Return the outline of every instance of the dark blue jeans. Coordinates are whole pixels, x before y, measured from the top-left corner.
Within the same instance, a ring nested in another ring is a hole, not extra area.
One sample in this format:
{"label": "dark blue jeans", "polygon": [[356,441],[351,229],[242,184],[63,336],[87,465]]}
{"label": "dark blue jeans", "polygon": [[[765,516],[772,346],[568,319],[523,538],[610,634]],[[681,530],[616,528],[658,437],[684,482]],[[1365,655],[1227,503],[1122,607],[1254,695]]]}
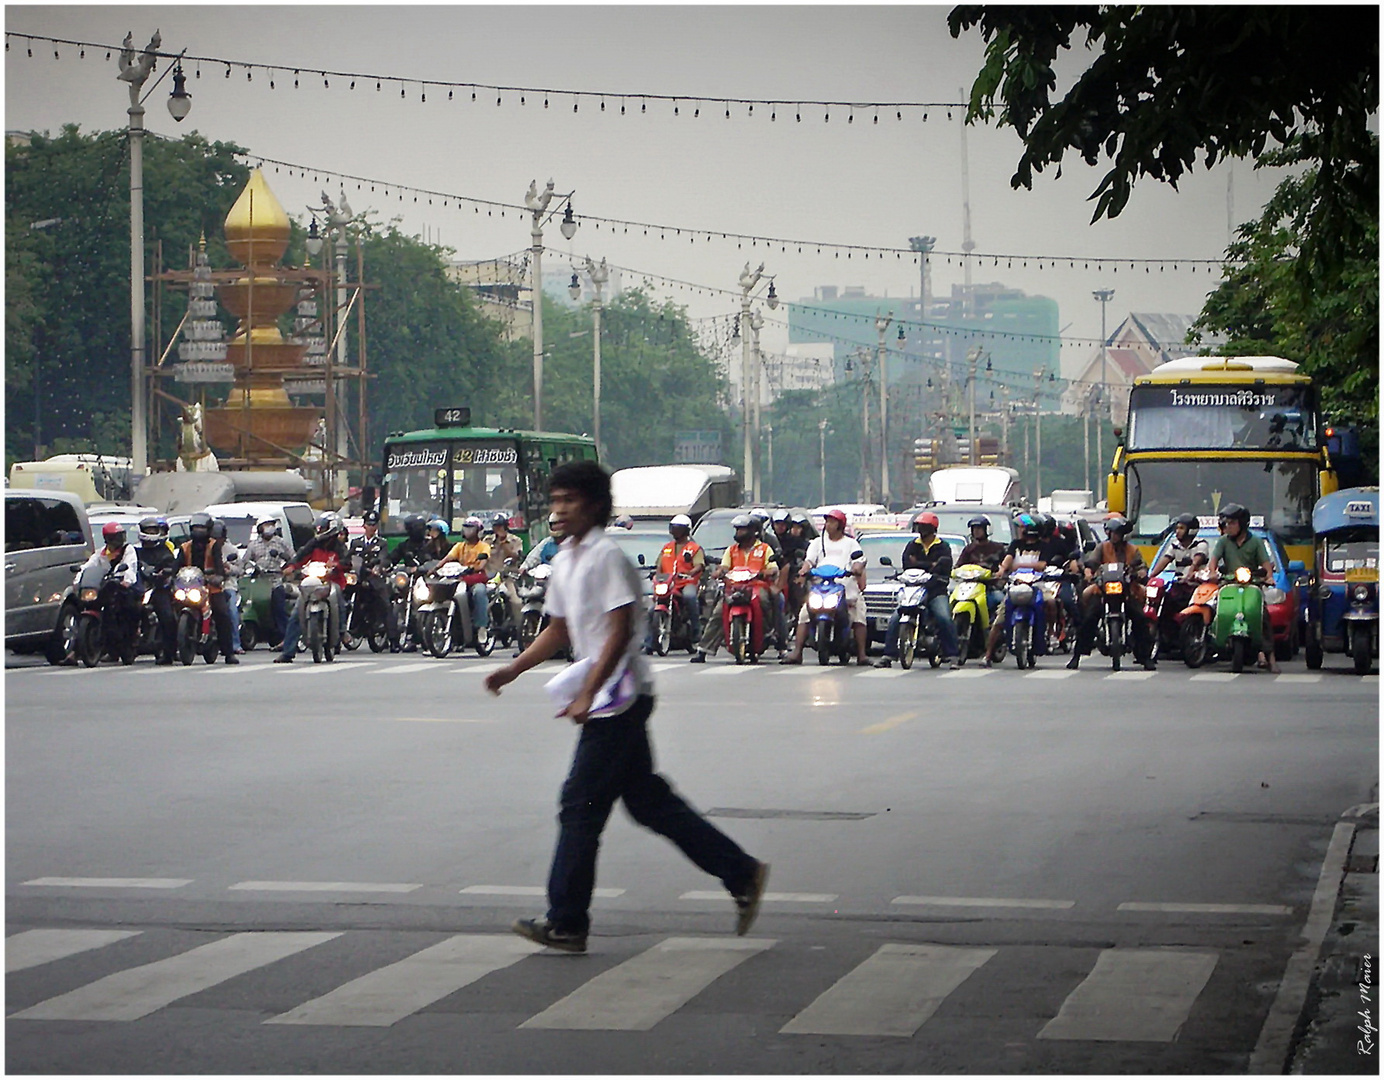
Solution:
{"label": "dark blue jeans", "polygon": [[561,791],[558,839],[548,882],[549,909],[547,919],[557,930],[587,933],[601,835],[616,800],[621,798],[633,820],[672,841],[696,866],[720,880],[733,895],[747,890],[759,863],[676,795],[664,778],[655,773],[646,723],[654,708],[654,698],[645,694],[622,715],[592,720],[583,725],[570,771]]}

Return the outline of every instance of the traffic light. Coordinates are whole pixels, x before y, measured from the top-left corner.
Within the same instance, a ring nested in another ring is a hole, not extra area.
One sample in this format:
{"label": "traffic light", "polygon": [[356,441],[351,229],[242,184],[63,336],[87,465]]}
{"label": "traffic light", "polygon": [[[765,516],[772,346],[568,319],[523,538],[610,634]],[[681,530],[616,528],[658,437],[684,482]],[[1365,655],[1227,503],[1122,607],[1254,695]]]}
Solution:
{"label": "traffic light", "polygon": [[985,466],[997,466],[1001,464],[1000,455],[1000,440],[994,436],[979,436],[978,440],[979,464]]}
{"label": "traffic light", "polygon": [[956,463],[963,465],[969,464],[971,460],[970,453],[970,447],[971,445],[969,437],[961,436],[956,439]]}
{"label": "traffic light", "polygon": [[922,472],[930,472],[937,468],[937,451],[935,439],[927,438],[916,438],[914,442],[915,471]]}

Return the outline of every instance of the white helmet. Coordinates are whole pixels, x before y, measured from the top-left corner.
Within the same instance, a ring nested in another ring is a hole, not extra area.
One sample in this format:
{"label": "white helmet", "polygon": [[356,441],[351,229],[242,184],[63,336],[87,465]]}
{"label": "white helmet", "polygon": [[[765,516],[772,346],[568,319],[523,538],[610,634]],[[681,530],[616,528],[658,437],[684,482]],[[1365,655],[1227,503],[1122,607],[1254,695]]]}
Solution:
{"label": "white helmet", "polygon": [[690,531],[692,524],[690,517],[685,514],[677,514],[670,519],[669,526],[670,532],[677,527],[687,528]]}
{"label": "white helmet", "polygon": [[483,522],[477,515],[471,515],[464,520],[462,526],[463,530],[475,530],[479,531],[483,529]]}

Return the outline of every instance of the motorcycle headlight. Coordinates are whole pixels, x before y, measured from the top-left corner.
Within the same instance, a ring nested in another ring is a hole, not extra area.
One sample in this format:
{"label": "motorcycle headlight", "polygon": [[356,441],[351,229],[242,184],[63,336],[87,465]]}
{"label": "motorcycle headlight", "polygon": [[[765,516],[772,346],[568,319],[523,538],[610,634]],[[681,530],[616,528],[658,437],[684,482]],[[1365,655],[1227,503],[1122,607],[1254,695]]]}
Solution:
{"label": "motorcycle headlight", "polygon": [[1370,598],[1370,590],[1369,585],[1355,585],[1352,590],[1352,597],[1355,602],[1360,603],[1367,603]]}
{"label": "motorcycle headlight", "polygon": [[407,588],[409,578],[406,573],[400,573],[395,575],[393,583],[396,590],[403,590]]}
{"label": "motorcycle headlight", "polygon": [[200,603],[202,599],[202,590],[194,588],[186,591],[186,598],[188,602],[196,604]]}
{"label": "motorcycle headlight", "polygon": [[1252,575],[1250,568],[1246,567],[1240,567],[1235,572],[1234,577],[1235,581],[1242,584],[1246,584],[1251,581]]}
{"label": "motorcycle headlight", "polygon": [[666,596],[670,590],[670,586],[666,583],[659,583],[654,586],[654,593],[659,596]]}
{"label": "motorcycle headlight", "polygon": [[86,588],[81,590],[80,599],[83,602],[94,602],[98,597],[98,590],[94,588]]}
{"label": "motorcycle headlight", "polygon": [[1033,588],[1029,585],[1024,584],[1012,587],[1009,592],[1008,597],[1012,602],[1018,605],[1023,606],[1029,605],[1033,602],[1034,596]]}
{"label": "motorcycle headlight", "polygon": [[808,598],[808,606],[810,610],[817,611],[822,609],[824,603],[823,596],[817,593],[811,593]]}
{"label": "motorcycle headlight", "polygon": [[356,584],[358,579],[356,574],[352,572],[348,572],[345,576],[345,581],[348,586],[352,586]]}
{"label": "motorcycle headlight", "polygon": [[1117,581],[1113,581],[1104,583],[1104,593],[1111,595],[1118,595],[1123,593],[1124,589],[1123,582]]}
{"label": "motorcycle headlight", "polygon": [[174,590],[173,596],[180,601],[184,601],[186,598],[186,590],[179,588]]}

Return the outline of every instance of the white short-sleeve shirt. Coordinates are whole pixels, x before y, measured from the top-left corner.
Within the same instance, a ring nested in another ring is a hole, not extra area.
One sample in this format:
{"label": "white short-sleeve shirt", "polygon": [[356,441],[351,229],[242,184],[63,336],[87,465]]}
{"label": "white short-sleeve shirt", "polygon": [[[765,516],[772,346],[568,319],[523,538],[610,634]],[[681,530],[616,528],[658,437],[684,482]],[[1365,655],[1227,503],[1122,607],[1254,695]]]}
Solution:
{"label": "white short-sleeve shirt", "polygon": [[[810,542],[804,561],[805,565],[810,568],[820,565],[834,565],[846,570],[852,569],[852,555],[861,548],[858,538],[845,535],[840,539],[833,541],[824,534]],[[847,601],[855,600],[861,594],[854,575],[844,578],[845,594]]]}
{"label": "white short-sleeve shirt", "polygon": [[599,657],[611,632],[610,612],[632,603],[636,605],[635,629],[622,662],[612,676],[611,681],[619,678],[626,667],[634,674],[637,694],[653,694],[652,676],[642,652],[643,600],[638,571],[615,543],[597,526],[578,541],[574,538],[565,539],[552,563],[553,571],[545,601],[547,614],[565,619],[569,637],[578,660]]}

